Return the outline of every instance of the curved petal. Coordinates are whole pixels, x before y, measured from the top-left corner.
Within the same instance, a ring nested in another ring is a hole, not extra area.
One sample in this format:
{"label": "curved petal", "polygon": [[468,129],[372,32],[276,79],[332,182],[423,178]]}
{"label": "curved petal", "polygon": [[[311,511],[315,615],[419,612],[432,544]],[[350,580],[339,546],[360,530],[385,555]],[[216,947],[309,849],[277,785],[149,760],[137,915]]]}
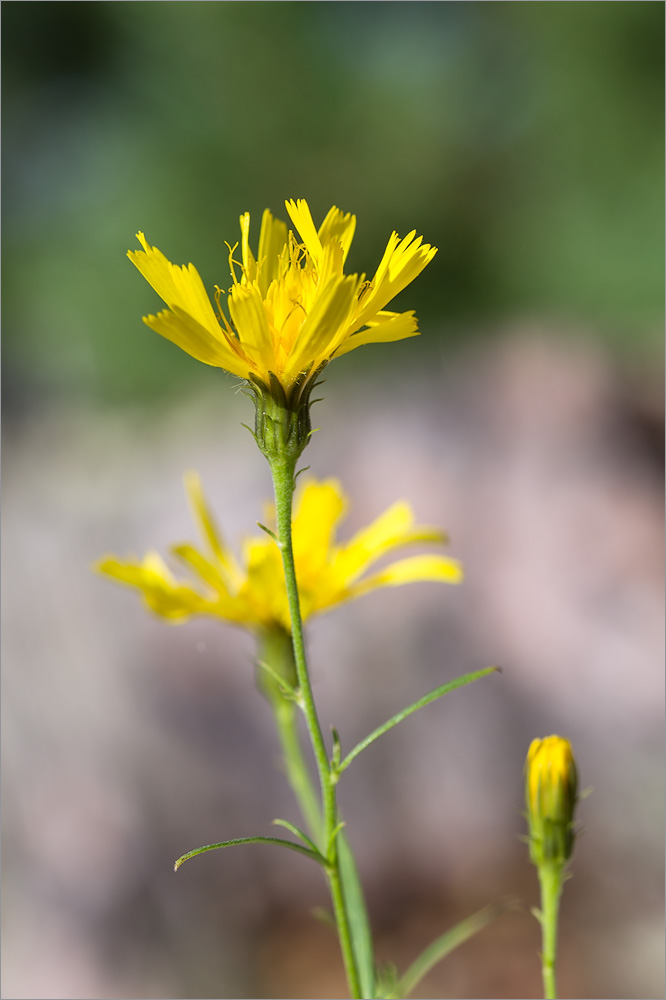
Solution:
{"label": "curved petal", "polygon": [[339,357],[358,347],[372,343],[397,341],[419,335],[416,318],[413,311],[401,313],[380,312],[374,320],[369,321],[366,328],[345,338],[334,353],[334,357]]}
{"label": "curved petal", "polygon": [[219,326],[211,303],[200,276],[193,264],[181,266],[172,264],[159,249],[148,244],[143,233],[139,232],[137,236],[143,247],[142,251],[128,251],[127,256],[157,293],[171,309],[179,308],[194,319],[214,336],[218,336]]}
{"label": "curved petal", "polygon": [[144,323],[156,332],[179,347],[195,359],[212,366],[217,367],[244,378],[249,374],[250,366],[223,341],[213,336],[192,317],[178,309],[176,311],[164,310],[157,314],[143,317]]}
{"label": "curved petal", "polygon": [[242,347],[261,376],[265,379],[268,372],[275,371],[275,357],[273,347],[273,338],[260,290],[254,282],[249,285],[236,284],[231,288],[228,299],[228,307]]}
{"label": "curved petal", "polygon": [[308,315],[303,324],[288,359],[284,373],[285,377],[292,379],[311,366],[315,369],[329,359],[339,340],[344,335],[358,284],[358,278],[354,275],[347,277],[333,277],[317,295]]}
{"label": "curved petal", "polygon": [[267,208],[263,214],[259,240],[258,255],[258,263],[259,267],[258,278],[260,289],[265,298],[270,283],[281,276],[284,267],[283,252],[288,242],[288,231],[286,223],[274,217]]}
{"label": "curved petal", "polygon": [[194,265],[180,266],[172,264],[158,249],[148,244],[143,233],[139,232],[137,236],[143,247],[143,251],[128,251],[128,257],[171,310],[144,317],[146,324],[198,360],[219,367],[245,378],[249,369],[223,331],[216,317],[200,276]]}
{"label": "curved petal", "polygon": [[238,595],[239,599],[244,600],[251,609],[255,621],[260,624],[267,624],[279,622],[290,630],[290,619],[281,556],[276,544],[268,539],[251,538],[245,542],[243,552],[247,573],[247,578]]}
{"label": "curved petal", "polygon": [[345,213],[336,207],[332,207],[327,214],[318,232],[318,236],[322,246],[334,240],[340,242],[343,252],[342,263],[346,260],[354,235],[356,224],[356,217],[350,213]]}
{"label": "curved petal", "polygon": [[422,243],[422,237],[415,237],[417,232],[413,231],[400,241],[398,235],[394,232],[389,240],[385,253],[374,277],[359,300],[359,310],[353,322],[356,330],[373,318],[403,289],[414,280],[433,258],[437,252],[437,248]]}
{"label": "curved petal", "polygon": [[141,563],[134,560],[123,562],[112,556],[105,557],[97,563],[95,568],[99,572],[140,591],[148,608],[163,617],[172,621],[185,620],[193,614],[207,611],[207,601],[189,587],[176,583],[159,554],[150,552]]}
{"label": "curved petal", "polygon": [[376,561],[390,550],[419,542],[444,542],[447,536],[438,529],[431,527],[414,527],[414,517],[410,505],[405,502],[398,502],[394,504],[367,527],[354,535],[351,540],[337,550],[333,558],[332,569],[338,578],[341,586],[346,587],[357,579]]}
{"label": "curved petal", "polygon": [[200,478],[196,472],[190,471],[184,477],[185,488],[195,522],[200,532],[223,571],[223,581],[226,589],[233,589],[240,584],[242,577],[241,571],[231,551],[226,547],[204,495]]}
{"label": "curved petal", "polygon": [[241,238],[241,248],[244,282],[250,282],[256,280],[257,268],[257,263],[249,246],[250,213],[246,212],[240,216]]}
{"label": "curved petal", "polygon": [[286,209],[306,248],[316,267],[319,268],[323,251],[321,242],[313,221],[309,207],[305,199],[300,199],[296,201],[292,199],[285,202]]}
{"label": "curved petal", "polygon": [[336,528],[346,509],[346,498],[338,482],[332,479],[324,482],[318,482],[311,480],[306,483],[297,503],[293,519],[293,546],[298,580],[307,581],[310,586],[314,584],[316,576],[330,559],[330,550],[334,542]]}
{"label": "curved petal", "polygon": [[436,555],[422,555],[410,557],[395,562],[371,577],[361,581],[348,590],[348,599],[352,599],[378,588],[389,586],[398,586],[413,582],[434,581],[454,584],[463,581],[463,567],[458,560]]}

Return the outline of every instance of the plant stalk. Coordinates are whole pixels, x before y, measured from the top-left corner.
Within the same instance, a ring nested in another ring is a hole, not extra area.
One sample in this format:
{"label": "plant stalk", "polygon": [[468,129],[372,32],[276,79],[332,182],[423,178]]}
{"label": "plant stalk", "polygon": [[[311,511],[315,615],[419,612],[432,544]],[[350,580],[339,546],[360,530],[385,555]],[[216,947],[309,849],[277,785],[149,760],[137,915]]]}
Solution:
{"label": "plant stalk", "polygon": [[541,890],[541,916],[540,920],[542,928],[542,971],[544,994],[545,1000],[556,1000],[557,995],[556,990],[555,968],[557,948],[557,937],[559,905],[562,890],[564,867],[560,862],[546,862],[538,866],[538,872]]}
{"label": "plant stalk", "polygon": [[292,544],[292,505],[296,459],[288,454],[269,458],[274,488],[278,542],[282,556],[291,623],[294,658],[298,678],[299,696],[315,757],[321,789],[323,808],[322,849],[329,863],[328,878],[342,954],[348,981],[351,997],[360,1000],[361,992],[342,887],[335,831],[338,821],[336,794],[336,776],[332,772],[314,700],[307,664]]}

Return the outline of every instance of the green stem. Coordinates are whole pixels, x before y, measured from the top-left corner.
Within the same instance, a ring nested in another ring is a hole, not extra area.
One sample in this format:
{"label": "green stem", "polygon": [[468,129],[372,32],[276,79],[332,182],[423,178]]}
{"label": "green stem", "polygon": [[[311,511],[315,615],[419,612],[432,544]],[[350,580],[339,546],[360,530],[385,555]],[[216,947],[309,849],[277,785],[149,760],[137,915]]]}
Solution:
{"label": "green stem", "polygon": [[296,459],[286,454],[269,459],[273,479],[279,544],[282,556],[292,631],[293,648],[299,688],[300,703],[303,710],[316,762],[321,787],[323,808],[323,848],[329,863],[328,878],[343,959],[351,995],[356,1000],[362,998],[341,882],[336,838],[334,834],[338,821],[336,794],[336,777],[332,772],[315,704],[307,665],[292,542],[292,505]]}
{"label": "green stem", "polygon": [[544,993],[545,1000],[556,1000],[557,995],[556,991],[555,968],[557,948],[557,936],[559,905],[562,890],[564,866],[558,862],[546,862],[538,866],[538,872],[541,889],[542,963],[542,970]]}

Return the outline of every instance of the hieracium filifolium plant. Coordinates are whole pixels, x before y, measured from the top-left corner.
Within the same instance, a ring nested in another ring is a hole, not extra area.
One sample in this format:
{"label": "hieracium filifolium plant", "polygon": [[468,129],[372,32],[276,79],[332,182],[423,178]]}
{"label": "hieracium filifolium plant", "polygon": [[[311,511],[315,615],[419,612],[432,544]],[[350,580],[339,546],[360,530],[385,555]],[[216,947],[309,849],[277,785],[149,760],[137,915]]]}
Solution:
{"label": "hieracium filifolium plant", "polygon": [[[227,291],[215,286],[214,307],[194,266],[175,266],[139,232],[141,248],[127,255],[168,307],[143,319],[147,325],[197,359],[239,377],[255,404],[254,439],[270,464],[275,502],[259,536],[245,540],[239,560],[223,539],[195,472],[186,475],[186,490],[201,539],[200,548],[188,542],[175,545],[170,552],[177,576],[158,552],[149,552],[143,559],[104,557],[96,566],[100,572],[139,591],[149,610],[174,623],[202,614],[250,629],[257,639],[256,682],[272,707],[287,774],[303,820],[275,820],[291,837],[255,836],[226,840],[189,851],[176,861],[175,867],[203,852],[243,844],[272,844],[296,851],[320,866],[326,878],[351,998],[407,997],[434,964],[488,923],[504,906],[490,905],[437,938],[402,975],[392,965],[378,969],[362,889],[336,797],[340,778],[362,750],[408,716],[451,691],[495,672],[493,666],[447,681],[395,715],[345,752],[335,729],[326,741],[312,690],[303,626],[310,617],[379,588],[424,581],[457,584],[463,579],[460,562],[440,552],[402,555],[403,550],[415,544],[443,545],[447,540],[441,529],[416,524],[410,504],[398,501],[345,543],[337,539],[337,528],[348,502],[337,479],[304,481],[293,506],[299,458],[312,437],[310,413],[312,393],[324,368],[336,358],[362,345],[406,339],[419,333],[414,311],[394,312],[386,307],[432,260],[437,250],[412,232],[402,239],[394,231],[373,277],[344,271],[355,228],[355,217],[332,207],[317,230],[305,200],[285,202],[294,230],[265,210],[255,254],[250,247],[250,213],[240,216],[241,241],[228,248],[231,284]],[[319,784],[313,784],[297,724],[299,711],[304,717]],[[401,552],[401,557],[376,567],[380,559]]]}

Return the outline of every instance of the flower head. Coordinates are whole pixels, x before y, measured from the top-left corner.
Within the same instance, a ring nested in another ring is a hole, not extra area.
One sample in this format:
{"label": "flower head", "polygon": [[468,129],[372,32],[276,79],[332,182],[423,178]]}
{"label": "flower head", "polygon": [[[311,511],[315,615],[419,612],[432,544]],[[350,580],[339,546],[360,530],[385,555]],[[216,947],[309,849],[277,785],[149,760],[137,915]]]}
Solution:
{"label": "flower head", "polygon": [[[172,553],[193,577],[192,583],[175,579],[161,556],[151,551],[143,560],[104,557],[97,565],[98,571],[140,591],[147,606],[162,617],[178,622],[197,614],[210,615],[251,628],[291,628],[281,555],[275,540],[266,535],[245,540],[241,564],[225,546],[203,495],[199,477],[191,472],[186,478],[186,491],[204,543],[202,550],[186,543],[173,547]],[[380,587],[430,580],[455,583],[463,577],[459,562],[441,555],[429,554],[403,558],[368,576],[366,571],[385,554],[415,543],[446,541],[444,534],[436,528],[416,526],[410,506],[403,502],[396,503],[367,527],[342,544],[336,542],[336,527],[346,508],[346,498],[335,480],[309,481],[298,498],[293,521],[293,545],[303,619]]]}
{"label": "flower head", "polygon": [[534,739],[528,751],[525,767],[525,789],[531,858],[537,864],[550,861],[566,862],[571,855],[574,839],[573,818],[577,797],[577,769],[569,740],[553,735],[543,739]]}
{"label": "flower head", "polygon": [[228,319],[221,306],[223,292],[216,288],[216,314],[195,265],[175,266],[156,248],[149,245],[141,232],[136,235],[144,249],[128,252],[128,256],[169,308],[143,318],[147,325],[197,359],[267,387],[276,378],[287,396],[332,359],[364,344],[402,339],[419,334],[414,312],[399,313],[386,310],[387,304],[421,272],[437,252],[413,231],[401,240],[394,231],[373,279],[367,281],[364,275],[344,275],[344,266],[355,229],[355,217],[332,207],[317,231],[306,200],[288,201],[285,205],[300,239],[268,211],[264,211],[256,257],[249,246],[250,214],[241,215],[240,259],[235,258],[239,243],[228,249],[232,283],[227,296]]}

